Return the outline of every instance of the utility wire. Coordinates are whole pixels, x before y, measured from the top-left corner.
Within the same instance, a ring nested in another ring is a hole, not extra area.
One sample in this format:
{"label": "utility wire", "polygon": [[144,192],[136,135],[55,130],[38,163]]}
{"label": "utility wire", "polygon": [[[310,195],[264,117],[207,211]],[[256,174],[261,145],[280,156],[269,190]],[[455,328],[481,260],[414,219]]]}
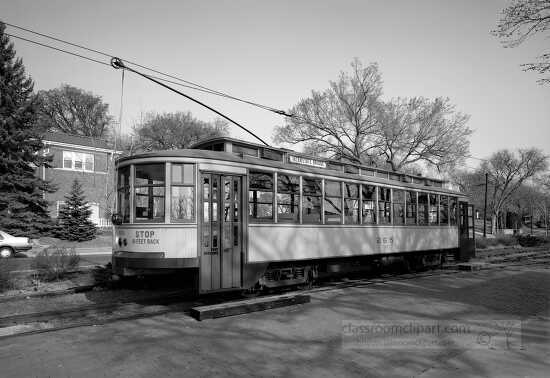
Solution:
{"label": "utility wire", "polygon": [[126,69],[153,82],[182,96],[214,112],[232,123],[236,125],[263,143],[264,145],[269,146],[265,141],[251,131],[225,115],[224,114],[194,98],[179,91],[149,76],[124,65],[124,63],[120,58],[113,57],[111,60],[111,66],[116,69]]}
{"label": "utility wire", "polygon": [[14,38],[22,40],[38,45],[55,50],[84,59],[100,64],[108,66],[110,66],[108,63],[104,62],[79,54],[62,49],[49,45],[32,40],[15,35],[7,33],[3,34],[6,35],[12,38]]}
{"label": "utility wire", "polygon": [[[187,84],[187,86],[183,85],[185,87],[216,95],[251,105],[282,115],[287,115],[285,111],[255,102],[236,97],[223,92],[212,89],[204,86],[178,77],[174,75],[168,74],[156,69],[142,65],[126,59],[120,58],[125,62],[135,66],[178,81]],[[80,44],[75,43],[26,28],[9,23],[3,22],[5,25],[47,38],[75,47],[82,49],[101,55],[105,57],[111,58],[115,55],[106,52],[90,48]],[[158,78],[156,79],[167,81],[166,79]],[[173,84],[178,84],[174,82],[170,82]],[[30,42],[34,41],[26,40]],[[33,42],[39,44],[41,43],[35,42]]]}
{"label": "utility wire", "polygon": [[[158,74],[177,80],[179,82],[152,75],[141,75],[150,79],[154,79],[176,85],[208,94],[212,94],[248,104],[254,106],[291,118],[302,120],[304,122],[311,123],[311,122],[295,114],[289,114],[285,111],[251,101],[242,99],[201,85],[155,69],[140,64],[126,59],[119,59],[122,61]],[[71,42],[52,36],[6,22],[1,21],[6,25],[37,35],[98,54],[110,58],[114,56],[105,52],[87,47],[83,45]],[[111,66],[111,64],[86,56],[50,45],[9,33],[4,33],[5,35],[47,48],[61,52],[106,66]],[[479,158],[470,155],[464,157],[482,161],[488,161],[488,159]],[[234,121],[230,120],[248,132],[250,132]],[[267,145],[263,140],[252,134],[263,143]],[[126,64],[123,68],[131,70]],[[195,102],[197,100],[187,97]],[[478,168],[468,167],[474,170]],[[201,105],[206,106],[205,104],[199,102]],[[172,88],[165,86],[171,90]]]}

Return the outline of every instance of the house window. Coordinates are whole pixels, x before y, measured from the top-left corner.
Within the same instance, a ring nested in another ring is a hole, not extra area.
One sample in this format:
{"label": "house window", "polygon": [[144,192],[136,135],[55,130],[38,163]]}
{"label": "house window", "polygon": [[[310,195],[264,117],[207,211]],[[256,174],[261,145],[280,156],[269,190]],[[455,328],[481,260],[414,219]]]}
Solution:
{"label": "house window", "polygon": [[63,206],[64,206],[65,202],[66,201],[56,201],[56,218],[59,218],[60,211]]}
{"label": "house window", "polygon": [[171,167],[171,222],[193,222],[195,219],[195,183],[194,164],[177,164],[173,163]]}
{"label": "house window", "polygon": [[86,153],[80,153],[72,151],[63,151],[63,168],[68,169],[82,171],[94,171],[94,155]]}

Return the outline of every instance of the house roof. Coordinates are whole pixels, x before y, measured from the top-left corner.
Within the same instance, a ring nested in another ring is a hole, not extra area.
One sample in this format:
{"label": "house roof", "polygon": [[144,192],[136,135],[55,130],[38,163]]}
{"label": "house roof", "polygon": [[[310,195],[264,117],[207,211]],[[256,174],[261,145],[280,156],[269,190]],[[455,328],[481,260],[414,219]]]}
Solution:
{"label": "house roof", "polygon": [[104,140],[99,138],[69,134],[58,132],[46,132],[43,137],[43,140],[47,142],[55,142],[95,148],[106,149],[112,150],[112,147]]}

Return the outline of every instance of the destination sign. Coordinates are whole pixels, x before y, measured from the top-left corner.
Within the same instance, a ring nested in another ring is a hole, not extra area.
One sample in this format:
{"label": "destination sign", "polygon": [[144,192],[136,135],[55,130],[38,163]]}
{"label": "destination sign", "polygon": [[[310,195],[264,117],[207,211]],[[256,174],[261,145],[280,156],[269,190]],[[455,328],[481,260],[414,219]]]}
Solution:
{"label": "destination sign", "polygon": [[297,156],[289,155],[289,162],[296,164],[305,165],[322,168],[326,168],[326,162],[307,158]]}

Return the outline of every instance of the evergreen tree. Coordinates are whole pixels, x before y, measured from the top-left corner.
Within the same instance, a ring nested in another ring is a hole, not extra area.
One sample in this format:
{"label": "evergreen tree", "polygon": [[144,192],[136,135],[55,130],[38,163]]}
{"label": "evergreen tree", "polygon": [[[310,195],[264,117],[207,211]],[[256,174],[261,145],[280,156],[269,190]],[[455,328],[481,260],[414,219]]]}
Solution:
{"label": "evergreen tree", "polygon": [[60,208],[58,220],[59,223],[56,236],[64,240],[77,241],[84,241],[94,239],[96,232],[96,228],[89,218],[92,212],[89,205],[86,203],[84,194],[80,183],[75,178],[70,192],[65,198],[65,203]]}
{"label": "evergreen tree", "polygon": [[33,82],[31,78],[26,76],[22,60],[16,57],[14,46],[4,33],[5,25],[0,22],[0,228],[15,235],[34,237],[49,234],[52,230],[53,222],[50,218],[47,207],[47,202],[44,198],[44,193],[55,191],[48,182],[41,180],[35,173],[35,169],[50,161],[40,153],[43,147],[41,132],[37,126],[37,98],[33,93]]}

